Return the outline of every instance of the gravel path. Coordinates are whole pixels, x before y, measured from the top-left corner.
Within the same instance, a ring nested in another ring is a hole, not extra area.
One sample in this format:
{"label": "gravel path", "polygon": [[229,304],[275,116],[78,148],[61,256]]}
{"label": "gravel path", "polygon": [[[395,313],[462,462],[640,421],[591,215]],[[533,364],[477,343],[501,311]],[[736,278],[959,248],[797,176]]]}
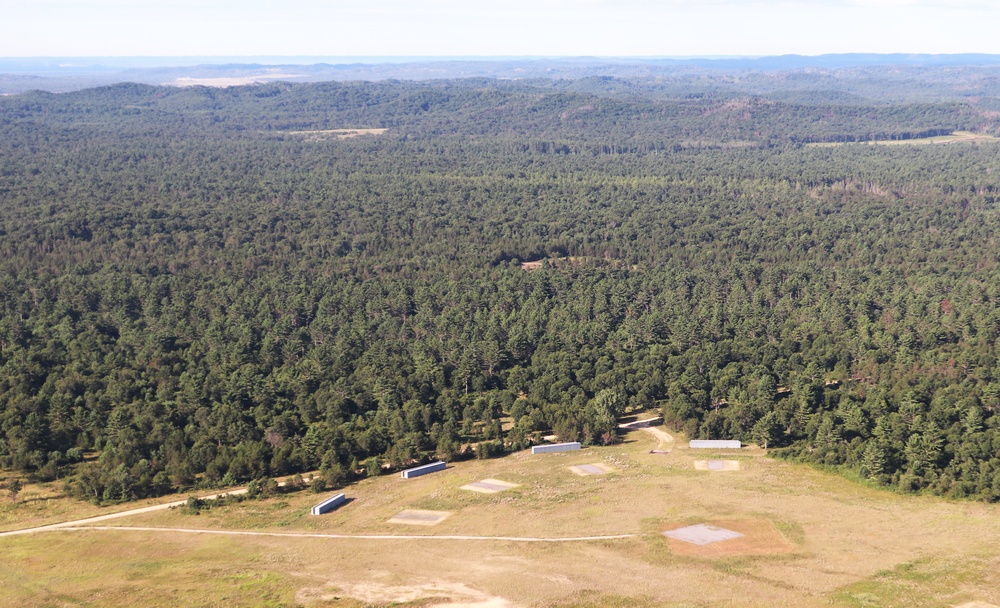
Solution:
{"label": "gravel path", "polygon": [[37,528],[21,532],[35,532],[61,530],[68,531],[123,531],[154,532],[251,536],[332,539],[391,540],[450,540],[473,541],[501,541],[535,543],[553,543],[610,540],[636,538],[638,534],[547,538],[541,537],[480,536],[464,535],[361,535],[294,532],[267,532],[157,527],[109,526],[79,526],[71,524],[61,524],[57,527]]}

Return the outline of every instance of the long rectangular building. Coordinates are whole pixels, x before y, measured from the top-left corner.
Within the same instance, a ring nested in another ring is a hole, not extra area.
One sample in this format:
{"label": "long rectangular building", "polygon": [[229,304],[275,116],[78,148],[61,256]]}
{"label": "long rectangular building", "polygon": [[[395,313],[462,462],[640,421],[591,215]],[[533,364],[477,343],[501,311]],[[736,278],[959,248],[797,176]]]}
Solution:
{"label": "long rectangular building", "polygon": [[329,512],[346,503],[346,497],[344,493],[340,493],[335,495],[312,507],[311,512],[312,515],[321,515]]}
{"label": "long rectangular building", "polygon": [[689,443],[689,447],[693,449],[741,449],[742,445],[740,441],[736,440],[691,440]]}
{"label": "long rectangular building", "polygon": [[446,469],[446,463],[442,461],[432,463],[412,468],[402,471],[401,477],[405,479],[409,479]]}
{"label": "long rectangular building", "polygon": [[566,443],[550,444],[534,446],[532,448],[532,454],[549,453],[563,452],[577,450],[581,450],[581,443],[577,442],[568,442]]}

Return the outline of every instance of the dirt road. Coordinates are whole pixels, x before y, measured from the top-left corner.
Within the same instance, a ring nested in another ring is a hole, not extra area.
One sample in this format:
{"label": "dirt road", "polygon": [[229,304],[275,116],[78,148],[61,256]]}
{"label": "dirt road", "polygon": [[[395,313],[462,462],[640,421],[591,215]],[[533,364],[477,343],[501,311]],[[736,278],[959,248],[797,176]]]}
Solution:
{"label": "dirt road", "polygon": [[[188,501],[184,500],[177,501],[129,510],[77,520],[12,531],[0,532],[0,537],[20,535],[78,527],[93,523],[97,523],[120,518],[163,510],[184,505]],[[218,498],[224,495],[238,495],[247,493],[245,487],[229,491],[201,497],[198,497],[203,500],[210,500]]]}
{"label": "dirt road", "polygon": [[[626,539],[638,536],[637,534],[630,534],[595,536],[545,538],[541,537],[480,536],[462,535],[360,535],[295,532],[269,532],[176,528],[115,526],[95,526],[79,527],[71,525],[61,525],[58,529],[69,531],[132,531],[248,536],[336,539],[387,540],[450,540],[473,541],[502,541],[532,543],[556,543]],[[44,531],[37,528],[31,531]]]}
{"label": "dirt road", "polygon": [[[631,430],[637,429],[652,434],[658,441],[658,447],[652,452],[657,453],[668,452],[675,439],[669,433],[662,429],[655,426],[662,423],[662,418],[652,418],[654,419],[639,420],[627,423],[618,424],[620,429]],[[669,449],[664,449],[665,445]]]}

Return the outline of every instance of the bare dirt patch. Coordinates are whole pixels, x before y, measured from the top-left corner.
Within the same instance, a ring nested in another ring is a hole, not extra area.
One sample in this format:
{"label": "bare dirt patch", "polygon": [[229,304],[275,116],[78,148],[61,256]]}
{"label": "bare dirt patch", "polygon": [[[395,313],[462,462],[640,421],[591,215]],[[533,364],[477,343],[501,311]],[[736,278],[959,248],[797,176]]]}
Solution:
{"label": "bare dirt patch", "polygon": [[400,512],[388,520],[389,523],[413,525],[434,526],[451,516],[451,512],[443,511],[437,511],[409,509]]}
{"label": "bare dirt patch", "polygon": [[535,271],[541,268],[546,261],[554,269],[577,268],[587,265],[606,264],[617,268],[625,266],[621,260],[588,256],[565,256],[567,257],[547,258],[540,260],[521,262],[520,267],[523,270],[529,272]]}
{"label": "bare dirt patch", "polygon": [[504,599],[491,596],[461,583],[450,583],[437,581],[402,585],[385,584],[376,582],[352,583],[330,583],[323,587],[301,589],[296,595],[296,603],[308,603],[337,601],[346,596],[370,604],[391,604],[417,602],[421,600],[444,600],[439,602],[428,604],[428,608],[513,608],[513,604]]}
{"label": "bare dirt patch", "polygon": [[[781,554],[794,552],[795,546],[784,537],[769,521],[758,519],[754,520],[718,520],[707,523],[711,526],[740,534],[742,536],[700,545],[669,537],[665,537],[673,553],[680,556],[697,557],[719,557]],[[675,524],[663,527],[662,533],[672,531],[685,526]]]}
{"label": "bare dirt patch", "polygon": [[289,131],[285,134],[303,137],[307,141],[318,141],[332,139],[346,139],[364,136],[376,136],[384,133],[389,129],[385,128],[361,128],[357,129],[333,129],[323,130]]}
{"label": "bare dirt patch", "polygon": [[656,454],[670,454],[674,438],[668,432],[656,426],[662,423],[662,418],[652,418],[650,419],[644,419],[626,423],[619,424],[619,428],[627,430],[639,429],[652,435],[658,440],[658,446],[649,452]]}

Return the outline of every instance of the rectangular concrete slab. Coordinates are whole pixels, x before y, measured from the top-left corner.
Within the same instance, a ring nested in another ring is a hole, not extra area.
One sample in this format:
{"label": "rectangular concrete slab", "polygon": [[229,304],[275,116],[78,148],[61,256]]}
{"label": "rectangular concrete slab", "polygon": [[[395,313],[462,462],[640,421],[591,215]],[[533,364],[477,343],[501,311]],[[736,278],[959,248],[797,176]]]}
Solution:
{"label": "rectangular concrete slab", "polygon": [[612,467],[599,463],[594,463],[590,464],[586,464],[568,467],[574,473],[581,476],[598,475],[602,475],[613,471]]}
{"label": "rectangular concrete slab", "polygon": [[706,524],[697,524],[663,532],[662,535],[684,542],[701,546],[742,537],[743,534],[723,528]]}
{"label": "rectangular concrete slab", "polygon": [[403,510],[388,520],[389,523],[413,525],[418,525],[431,526],[439,523],[451,515],[452,512],[420,510]]}
{"label": "rectangular concrete slab", "polygon": [[720,471],[738,471],[741,467],[739,461],[731,460],[697,460],[693,462],[695,470]]}
{"label": "rectangular concrete slab", "polygon": [[485,479],[480,481],[461,486],[460,489],[489,494],[496,493],[511,489],[520,486],[516,484],[494,479]]}

